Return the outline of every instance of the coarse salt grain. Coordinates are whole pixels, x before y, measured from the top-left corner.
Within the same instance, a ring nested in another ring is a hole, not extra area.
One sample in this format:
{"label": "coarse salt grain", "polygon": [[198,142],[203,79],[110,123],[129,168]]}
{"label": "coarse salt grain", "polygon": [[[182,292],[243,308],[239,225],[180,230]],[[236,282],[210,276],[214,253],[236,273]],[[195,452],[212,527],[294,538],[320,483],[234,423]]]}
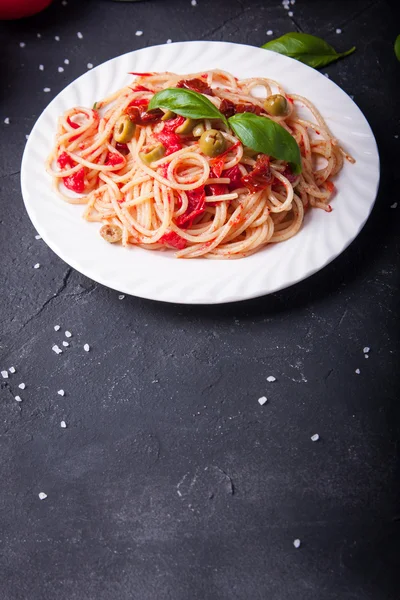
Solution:
{"label": "coarse salt grain", "polygon": [[30,139],[29,138],[29,136],[27,133],[25,137],[26,137],[26,140]]}
{"label": "coarse salt grain", "polygon": [[51,89],[47,87],[42,90],[46,93],[47,93],[51,91]]}
{"label": "coarse salt grain", "polygon": [[92,69],[93,68],[93,64],[91,63],[87,63],[87,67],[88,69]]}
{"label": "coarse salt grain", "polygon": [[258,402],[261,406],[263,405],[267,402],[267,398],[265,396],[258,398]]}
{"label": "coarse salt grain", "polygon": [[59,36],[55,36],[54,40],[55,38],[55,41],[60,41],[60,37]]}
{"label": "coarse salt grain", "polygon": [[86,352],[89,352],[90,348],[89,344],[85,343],[83,347]]}
{"label": "coarse salt grain", "polygon": [[18,394],[17,396],[16,394],[15,399],[17,402],[22,402],[22,400],[20,396]]}
{"label": "coarse salt grain", "polygon": [[65,395],[65,391],[63,389],[59,389],[61,390],[58,390],[57,394],[61,396],[64,396]]}
{"label": "coarse salt grain", "polygon": [[65,330],[65,335],[67,338],[71,338],[72,336],[71,332],[67,330],[66,332]]}
{"label": "coarse salt grain", "polygon": [[299,548],[301,544],[301,543],[300,539],[295,539],[293,542],[293,544],[295,548]]}
{"label": "coarse salt grain", "polygon": [[59,346],[55,344],[55,345],[52,346],[52,350],[57,354],[61,354],[63,349],[59,348]]}
{"label": "coarse salt grain", "polygon": [[319,440],[319,434],[315,434],[311,436],[311,440],[314,442]]}
{"label": "coarse salt grain", "polygon": [[8,125],[9,123],[10,125],[10,121],[9,117],[7,117],[4,119],[4,123]]}
{"label": "coarse salt grain", "polygon": [[273,31],[271,30],[269,30],[266,32],[268,36],[269,36],[273,35]]}
{"label": "coarse salt grain", "polygon": [[191,4],[192,6],[196,6],[197,4],[197,0],[191,0]]}
{"label": "coarse salt grain", "polygon": [[35,269],[39,269],[40,267],[40,263],[36,263],[33,268]]}
{"label": "coarse salt grain", "polygon": [[329,78],[329,74],[328,73],[324,73],[324,75],[325,77]]}
{"label": "coarse salt grain", "polygon": [[42,64],[39,65],[39,70],[43,71],[44,69],[44,65]]}
{"label": "coarse salt grain", "polygon": [[61,421],[60,424],[61,428],[66,428],[67,426],[65,421]]}
{"label": "coarse salt grain", "polygon": [[394,136],[395,139],[398,139],[399,137],[398,133],[397,135],[396,133]]}
{"label": "coarse salt grain", "polygon": [[59,326],[61,325],[55,325],[54,328],[55,331],[59,331],[61,327]]}
{"label": "coarse salt grain", "polygon": [[64,72],[64,68],[60,66],[58,68],[58,72],[60,73]]}
{"label": "coarse salt grain", "polygon": [[69,65],[69,59],[64,59],[64,64]]}
{"label": "coarse salt grain", "polygon": [[61,4],[63,5],[61,6],[67,6],[68,3],[67,0],[62,0]]}
{"label": "coarse salt grain", "polygon": [[38,495],[40,500],[43,500],[47,498],[47,494],[43,492],[40,492]]}
{"label": "coarse salt grain", "polygon": [[26,388],[26,384],[25,383],[21,383],[17,386],[21,389],[24,390]]}
{"label": "coarse salt grain", "polygon": [[368,354],[370,351],[370,347],[364,347],[363,349],[363,353],[366,354]]}
{"label": "coarse salt grain", "polygon": [[[42,240],[41,235],[37,234],[36,236],[35,234],[35,239],[37,240],[41,240],[41,238]],[[28,135],[27,137],[29,137]]]}
{"label": "coarse salt grain", "polygon": [[168,44],[173,42],[172,41],[171,39],[167,39],[166,43]]}
{"label": "coarse salt grain", "polygon": [[390,207],[390,208],[395,209],[397,208],[398,204],[396,201],[395,203],[393,203]]}
{"label": "coarse salt grain", "polygon": [[342,32],[343,31],[339,28],[336,29],[336,34],[341,34]]}
{"label": "coarse salt grain", "polygon": [[141,36],[143,35],[143,31],[141,30],[137,30],[135,33],[136,36]]}
{"label": "coarse salt grain", "polygon": [[355,371],[356,374],[360,374],[360,370],[358,367]]}
{"label": "coarse salt grain", "polygon": [[8,372],[9,371],[3,370],[2,369],[1,374],[4,379],[7,379],[9,377]]}
{"label": "coarse salt grain", "polygon": [[64,347],[69,347],[69,343],[67,341],[63,341],[62,344]]}
{"label": "coarse salt grain", "polygon": [[15,366],[14,368],[13,366],[9,368],[9,372],[12,374],[14,374],[16,371]]}
{"label": "coarse salt grain", "polygon": [[23,48],[27,45],[23,42],[20,42],[19,45],[22,49]]}
{"label": "coarse salt grain", "polygon": [[293,6],[295,4],[295,0],[291,0],[290,4],[291,3]]}
{"label": "coarse salt grain", "polygon": [[119,300],[122,300],[126,297],[125,296],[124,294],[120,294],[118,297]]}
{"label": "coarse salt grain", "polygon": [[83,36],[81,32],[77,32],[77,36],[79,39],[83,39]]}
{"label": "coarse salt grain", "polygon": [[39,33],[37,33],[37,38],[41,38],[41,34]]}
{"label": "coarse salt grain", "polygon": [[267,377],[267,381],[269,382],[273,382],[277,380],[276,379],[274,376],[271,375]]}
{"label": "coarse salt grain", "polygon": [[293,17],[293,14],[295,14],[291,11],[289,11],[288,14],[289,17]]}

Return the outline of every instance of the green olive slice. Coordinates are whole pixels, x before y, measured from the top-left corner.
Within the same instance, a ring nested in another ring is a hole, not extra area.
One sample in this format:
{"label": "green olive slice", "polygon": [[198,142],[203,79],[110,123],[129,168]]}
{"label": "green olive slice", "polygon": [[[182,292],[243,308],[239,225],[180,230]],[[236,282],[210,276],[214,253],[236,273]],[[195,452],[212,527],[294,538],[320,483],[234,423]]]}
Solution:
{"label": "green olive slice", "polygon": [[178,134],[184,134],[182,135],[190,134],[196,124],[195,120],[190,118],[186,118],[183,124],[179,126],[174,131]]}
{"label": "green olive slice", "polygon": [[114,127],[114,131],[113,135],[117,143],[126,143],[131,141],[135,133],[136,126],[131,120],[128,115],[122,115],[117,121]]}
{"label": "green olive slice", "polygon": [[144,163],[149,166],[152,163],[162,158],[165,154],[166,150],[164,146],[160,143],[151,150],[148,152],[139,152],[139,156]]}
{"label": "green olive slice", "polygon": [[195,125],[192,131],[192,135],[195,137],[201,137],[205,130],[204,124],[202,123],[197,123],[199,124]]}

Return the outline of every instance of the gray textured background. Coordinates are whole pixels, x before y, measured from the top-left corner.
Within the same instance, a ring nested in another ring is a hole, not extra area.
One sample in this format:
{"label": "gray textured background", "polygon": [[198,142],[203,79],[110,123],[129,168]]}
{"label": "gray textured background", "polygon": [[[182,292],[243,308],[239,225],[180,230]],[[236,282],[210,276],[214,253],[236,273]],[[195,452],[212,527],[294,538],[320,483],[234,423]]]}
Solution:
{"label": "gray textured background", "polygon": [[[399,479],[397,453],[399,436],[398,333],[399,208],[389,208],[398,200],[400,135],[398,101],[400,65],[393,54],[393,42],[399,31],[394,8],[387,1],[296,1],[291,19],[280,2],[198,1],[196,8],[187,0],[122,3],[69,0],[66,8],[57,0],[50,9],[29,20],[1,24],[0,168],[1,370],[14,365],[18,372],[0,383],[0,600],[399,600]],[[341,50],[357,45],[356,54],[324,69],[362,107],[376,135],[382,159],[382,182],[375,210],[362,233],[344,254],[322,272],[289,290],[253,301],[228,306],[188,307],[124,298],[71,270],[37,239],[23,207],[18,176],[26,136],[48,101],[87,67],[133,49],[172,40],[211,39],[262,45],[270,28],[275,36],[297,29],[322,36]],[[53,343],[61,343],[64,329],[73,332],[69,347],[58,357],[51,350]],[[261,408],[256,399],[265,394],[270,401]],[[309,437],[317,431],[322,439],[314,444]],[[369,359],[363,357],[363,346],[371,346]],[[295,537],[303,541],[299,550],[292,547]],[[49,496],[42,502],[37,496],[42,490]],[[278,381],[266,382],[271,373]]]}

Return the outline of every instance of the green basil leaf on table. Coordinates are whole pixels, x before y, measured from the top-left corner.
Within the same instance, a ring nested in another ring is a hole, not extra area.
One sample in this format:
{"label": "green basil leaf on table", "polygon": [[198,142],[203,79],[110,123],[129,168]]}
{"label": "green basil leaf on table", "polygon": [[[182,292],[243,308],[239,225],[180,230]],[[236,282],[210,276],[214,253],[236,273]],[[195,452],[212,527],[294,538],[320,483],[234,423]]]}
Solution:
{"label": "green basil leaf on table", "polygon": [[345,52],[339,53],[329,44],[322,39],[313,35],[302,33],[292,32],[284,35],[263,45],[262,48],[270,50],[298,60],[307,65],[314,68],[321,68],[341,58],[349,55],[354,52],[356,48],[354,47]]}
{"label": "green basil leaf on table", "polygon": [[194,91],[181,88],[168,88],[155,94],[151,100],[148,107],[149,110],[160,108],[168,109],[183,117],[195,119],[220,119],[227,125],[226,118],[219,111],[210,100],[203,95]]}
{"label": "green basil leaf on table", "polygon": [[400,35],[398,35],[395,41],[394,48],[395,53],[398,60],[400,61]]}
{"label": "green basil leaf on table", "polygon": [[291,163],[294,172],[297,174],[301,172],[301,158],[299,146],[295,140],[286,129],[274,121],[266,117],[258,116],[252,113],[240,113],[228,118],[229,125],[244,145],[256,151],[273,157],[279,160],[283,160]]}

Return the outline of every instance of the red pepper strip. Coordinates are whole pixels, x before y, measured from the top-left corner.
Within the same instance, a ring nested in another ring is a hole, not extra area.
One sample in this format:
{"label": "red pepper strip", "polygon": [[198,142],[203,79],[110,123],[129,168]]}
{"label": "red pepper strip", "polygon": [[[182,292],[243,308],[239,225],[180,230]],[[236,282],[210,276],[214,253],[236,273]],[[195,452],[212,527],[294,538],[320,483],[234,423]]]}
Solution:
{"label": "red pepper strip", "polygon": [[144,86],[140,85],[137,86],[133,88],[131,88],[133,92],[144,91],[151,91],[150,89]]}
{"label": "red pepper strip", "polygon": [[294,101],[291,97],[287,96],[286,95],[287,100],[293,104],[294,104]]}
{"label": "red pepper strip", "polygon": [[[164,113],[161,109],[156,109],[151,111],[147,111],[148,101],[146,100],[146,104],[142,104],[144,99],[138,99],[136,102],[135,99],[127,109],[126,112],[130,119],[137,125],[145,125],[150,123],[154,123],[160,121]],[[138,104],[140,100],[141,104]]]}
{"label": "red pepper strip", "polygon": [[326,180],[325,183],[325,185],[329,192],[331,193],[335,191],[335,186],[333,182],[329,180]]}
{"label": "red pepper strip", "polygon": [[83,193],[84,189],[84,184],[85,170],[82,166],[77,172],[69,176],[63,178],[63,183],[68,189],[77,193]]}
{"label": "red pepper strip", "polygon": [[196,92],[213,96],[214,94],[211,88],[205,82],[198,78],[194,78],[192,79],[179,81],[176,85],[177,88],[185,88]]}
{"label": "red pepper strip", "polygon": [[223,172],[223,176],[225,177],[229,177],[230,178],[230,182],[228,185],[228,189],[231,191],[242,186],[242,175],[238,165],[235,165],[235,166],[228,169]]}
{"label": "red pepper strip", "polygon": [[283,172],[282,175],[287,178],[290,183],[292,183],[296,180],[298,176],[296,174],[295,175],[290,167],[291,166],[287,166]]}
{"label": "red pepper strip", "polygon": [[174,248],[180,249],[184,249],[187,245],[187,241],[181,237],[176,233],[172,231],[169,231],[160,238],[159,242]]}
{"label": "red pepper strip", "polygon": [[265,155],[259,155],[253,168],[252,171],[242,178],[242,181],[245,186],[248,187],[250,191],[254,192],[265,189],[267,187],[273,182],[274,177],[272,174],[270,167],[270,157]]}
{"label": "red pepper strip", "polygon": [[166,149],[166,155],[171,154],[181,149],[182,149],[182,145],[181,140],[178,134],[171,132],[162,131],[157,134],[153,136],[160,142],[161,142]]}
{"label": "red pepper strip", "polygon": [[225,156],[231,151],[240,145],[241,141],[238,141],[222,153],[215,158],[210,160],[210,163],[214,172],[216,177],[220,177],[225,165]]}
{"label": "red pepper strip", "polygon": [[166,179],[168,179],[168,164],[163,164],[158,167],[158,171],[160,175]]}
{"label": "red pepper strip", "polygon": [[69,155],[65,151],[58,157],[57,162],[58,166],[63,170],[67,168],[72,168],[74,165],[74,163]]}
{"label": "red pepper strip", "polygon": [[[80,125],[74,122],[69,118],[71,117],[67,117],[67,123],[74,129],[76,129],[80,127]],[[79,135],[75,135],[77,136],[72,136],[70,139],[71,142],[74,141],[79,138]]]}
{"label": "red pepper strip", "polygon": [[182,226],[190,227],[192,225],[195,218],[196,217],[204,213],[205,209],[205,192],[204,185],[200,187],[187,192],[188,201],[188,205],[186,210],[184,214],[180,215],[176,220],[177,225]]}
{"label": "red pepper strip", "polygon": [[131,72],[127,73],[130,74],[135,75],[140,77],[143,76],[151,76],[155,73],[145,72]]}
{"label": "red pepper strip", "polygon": [[183,124],[185,122],[185,118],[181,116],[178,115],[178,116],[172,119],[165,121],[164,126],[162,131],[169,132],[175,132],[176,128]]}
{"label": "red pepper strip", "polygon": [[125,162],[124,161],[124,160],[119,154],[115,153],[111,153],[109,152],[106,158],[105,166],[115,166]]}
{"label": "red pepper strip", "polygon": [[[215,196],[225,194],[228,192],[228,186],[225,184],[209,184],[205,187],[206,193],[206,195],[210,195]],[[212,178],[216,177],[215,173],[212,168],[210,171],[210,178]]]}
{"label": "red pepper strip", "polygon": [[128,108],[131,106],[145,106],[147,107],[149,103],[149,100],[144,98],[135,98],[129,103]]}
{"label": "red pepper strip", "polygon": [[126,155],[129,153],[129,149],[127,145],[128,144],[117,142],[115,146],[116,150],[121,153],[121,154]]}

